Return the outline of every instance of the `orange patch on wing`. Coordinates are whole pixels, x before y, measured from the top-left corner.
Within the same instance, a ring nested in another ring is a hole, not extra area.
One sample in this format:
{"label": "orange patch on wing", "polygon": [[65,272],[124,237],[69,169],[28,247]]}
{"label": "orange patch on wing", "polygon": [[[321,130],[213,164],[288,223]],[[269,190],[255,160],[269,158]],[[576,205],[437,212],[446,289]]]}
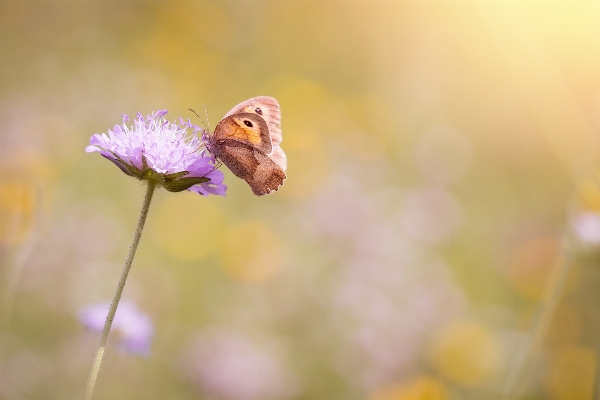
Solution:
{"label": "orange patch on wing", "polygon": [[240,118],[233,118],[238,126],[231,132],[227,136],[232,139],[238,140],[243,142],[247,142],[255,145],[263,143],[262,142],[259,126],[251,127],[244,126],[243,120]]}

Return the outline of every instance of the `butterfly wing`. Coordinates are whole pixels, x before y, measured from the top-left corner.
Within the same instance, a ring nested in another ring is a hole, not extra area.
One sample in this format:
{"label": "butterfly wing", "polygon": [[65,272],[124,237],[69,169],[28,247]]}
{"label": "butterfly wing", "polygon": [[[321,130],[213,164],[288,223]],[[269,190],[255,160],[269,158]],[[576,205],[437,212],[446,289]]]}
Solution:
{"label": "butterfly wing", "polygon": [[281,126],[281,114],[279,104],[275,98],[267,96],[258,96],[242,102],[233,107],[226,115],[227,116],[240,113],[253,113],[261,116],[266,121],[271,137],[272,142],[277,145],[282,141]]}
{"label": "butterfly wing", "polygon": [[261,116],[265,121],[268,127],[272,148],[270,152],[265,153],[285,171],[287,167],[287,159],[283,150],[279,147],[282,140],[281,123],[281,114],[279,104],[275,98],[267,96],[258,96],[242,102],[233,107],[226,115],[227,116],[243,113],[253,113]]}
{"label": "butterfly wing", "polygon": [[286,175],[282,168],[270,158],[254,146],[234,139],[225,139],[218,142],[215,150],[216,156],[238,177],[246,181],[249,185],[255,195],[265,195],[277,190],[284,182]]}
{"label": "butterfly wing", "polygon": [[272,152],[272,146],[268,128],[264,119],[258,115],[251,113],[238,113],[232,115],[226,116],[217,126],[214,133],[214,141],[218,143],[224,140],[234,140],[248,145],[255,148],[265,154]]}

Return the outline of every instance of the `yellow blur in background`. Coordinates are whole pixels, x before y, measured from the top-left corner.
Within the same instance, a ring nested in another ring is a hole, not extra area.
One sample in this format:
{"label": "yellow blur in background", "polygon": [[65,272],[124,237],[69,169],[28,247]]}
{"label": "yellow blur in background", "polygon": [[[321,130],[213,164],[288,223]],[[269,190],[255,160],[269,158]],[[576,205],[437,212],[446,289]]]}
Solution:
{"label": "yellow blur in background", "polygon": [[100,156],[84,152],[92,134],[106,132],[127,116],[168,108],[170,121],[180,116],[202,125],[188,109],[206,110],[212,128],[238,102],[257,95],[275,96],[281,104],[283,143],[289,166],[284,187],[272,195],[256,198],[246,184],[225,170],[226,198],[159,191],[153,201],[141,244],[123,296],[150,316],[154,328],[149,358],[127,354],[115,340],[109,342],[94,398],[266,400],[295,399],[443,400],[448,399],[590,399],[598,393],[600,218],[600,2],[588,1],[555,2],[485,1],[182,1],[92,2],[0,1],[0,398],[81,398],[99,334],[85,330],[79,321],[80,310],[90,304],[110,301],[125,257],[145,189]]}

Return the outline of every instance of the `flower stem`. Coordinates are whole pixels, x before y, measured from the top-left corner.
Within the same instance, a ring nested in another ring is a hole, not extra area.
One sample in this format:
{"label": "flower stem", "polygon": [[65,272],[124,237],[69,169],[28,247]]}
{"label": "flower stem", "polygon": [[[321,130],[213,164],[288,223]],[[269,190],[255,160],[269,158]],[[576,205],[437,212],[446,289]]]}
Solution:
{"label": "flower stem", "polygon": [[101,336],[99,345],[88,380],[85,399],[91,400],[102,360],[111,326],[128,276],[129,271],[139,243],[150,205],[156,185],[153,180],[146,181],[148,185],[141,212],[139,219],[124,267],[111,304],[106,319]]}
{"label": "flower stem", "polygon": [[572,261],[567,254],[567,250],[571,245],[566,237],[563,237],[558,258],[550,274],[548,282],[545,289],[544,298],[531,325],[528,335],[517,355],[511,370],[510,370],[504,386],[504,399],[512,399],[520,397],[520,392],[530,376],[530,369],[536,358],[538,352],[542,345],[543,339],[552,320],[553,314],[561,299],[566,281],[569,274]]}

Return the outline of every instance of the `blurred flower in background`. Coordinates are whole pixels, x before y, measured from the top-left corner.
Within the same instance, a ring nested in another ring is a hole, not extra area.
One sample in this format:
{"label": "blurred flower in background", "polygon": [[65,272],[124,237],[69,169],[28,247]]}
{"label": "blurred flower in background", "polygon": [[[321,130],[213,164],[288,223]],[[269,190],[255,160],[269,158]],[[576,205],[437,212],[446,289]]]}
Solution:
{"label": "blurred flower in background", "polygon": [[[111,332],[111,337],[115,337],[120,347],[127,352],[148,357],[150,354],[150,346],[154,328],[149,316],[141,311],[132,302],[122,301],[120,303],[113,321]],[[87,306],[82,309],[79,316],[81,322],[86,328],[98,332],[102,332],[106,318],[110,305],[109,303],[100,303]]]}
{"label": "blurred flower in background", "polygon": [[405,382],[392,384],[379,389],[371,394],[368,399],[373,400],[442,400],[451,399],[452,396],[444,383],[434,377],[426,376],[418,376]]}
{"label": "blurred flower in background", "polygon": [[439,372],[442,376],[450,381],[466,387],[472,387],[483,386],[500,373],[504,364],[502,349],[499,341],[489,329],[473,321],[464,321],[456,320],[443,327],[433,336],[430,351],[431,363]]}
{"label": "blurred flower in background", "polygon": [[295,398],[298,394],[297,383],[280,358],[282,354],[273,346],[260,345],[241,333],[221,329],[202,334],[187,344],[185,352],[182,356],[181,367],[183,374],[198,387],[199,392],[212,398],[227,400],[235,400],[282,399]]}
{"label": "blurred flower in background", "polygon": [[579,238],[591,245],[600,245],[600,215],[593,213],[587,212],[583,212],[572,217],[572,223],[573,227]]}
{"label": "blurred flower in background", "polygon": [[5,179],[1,184],[0,189],[0,211],[1,215],[0,236],[2,244],[2,249],[5,250],[11,245],[15,245],[23,242],[31,232],[32,225],[35,219],[35,212],[39,199],[36,198],[36,189],[34,185],[16,179],[12,180]]}

